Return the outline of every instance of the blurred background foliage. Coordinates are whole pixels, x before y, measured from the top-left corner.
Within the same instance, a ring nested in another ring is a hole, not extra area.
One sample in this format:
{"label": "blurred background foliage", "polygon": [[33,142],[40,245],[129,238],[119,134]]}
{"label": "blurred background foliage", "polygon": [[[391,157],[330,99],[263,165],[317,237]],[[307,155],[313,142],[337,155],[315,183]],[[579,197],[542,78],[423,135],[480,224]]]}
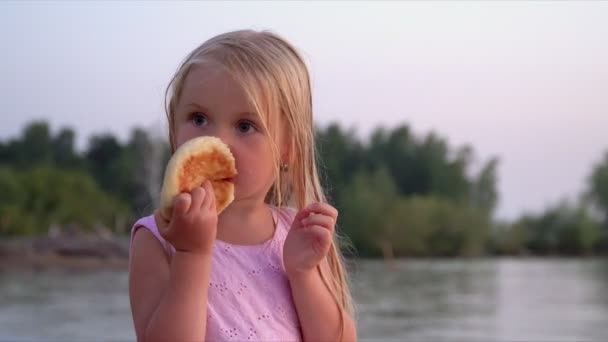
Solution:
{"label": "blurred background foliage", "polygon": [[[498,255],[592,255],[607,250],[608,244],[608,152],[591,167],[587,182],[577,201],[558,201],[539,213],[526,213],[511,222],[497,221],[493,214],[499,200],[497,188],[499,161],[496,157],[479,163],[471,146],[454,147],[444,138],[433,132],[423,135],[416,134],[406,124],[390,129],[379,127],[366,139],[359,138],[354,130],[348,130],[336,123],[315,129],[323,182],[331,201],[340,211],[338,231],[351,241],[357,257],[395,257],[410,256],[431,257]],[[53,133],[46,121],[34,121],[25,126],[18,137],[0,142],[0,236],[45,234],[53,227],[88,231],[100,226],[124,235],[137,218],[150,213],[155,208],[164,170],[170,151],[165,137],[158,137],[140,128],[133,129],[127,141],[123,142],[110,133],[92,135],[84,151],[77,151],[75,146],[76,132],[67,127]]]}

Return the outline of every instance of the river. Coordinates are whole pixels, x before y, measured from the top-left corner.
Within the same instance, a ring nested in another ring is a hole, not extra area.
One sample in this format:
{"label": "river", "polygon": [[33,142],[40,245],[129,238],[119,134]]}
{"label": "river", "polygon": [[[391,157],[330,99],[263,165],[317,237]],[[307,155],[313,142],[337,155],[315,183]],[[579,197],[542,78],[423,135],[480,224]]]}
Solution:
{"label": "river", "polygon": [[[390,265],[377,261],[360,260],[352,269],[352,287],[357,307],[357,324],[360,340],[432,341],[608,341],[608,259],[531,258],[527,259],[457,259],[399,260]],[[125,271],[98,271],[76,272],[55,270],[6,272],[0,275],[0,341],[115,341],[134,340],[127,289],[129,277]]]}

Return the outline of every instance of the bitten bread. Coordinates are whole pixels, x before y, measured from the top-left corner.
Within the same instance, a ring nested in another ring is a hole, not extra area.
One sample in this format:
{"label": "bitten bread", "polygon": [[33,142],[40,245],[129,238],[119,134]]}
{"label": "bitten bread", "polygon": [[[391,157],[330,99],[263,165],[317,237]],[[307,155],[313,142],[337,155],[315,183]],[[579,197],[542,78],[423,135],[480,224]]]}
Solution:
{"label": "bitten bread", "polygon": [[183,192],[189,192],[203,184],[206,180],[210,180],[213,187],[216,199],[216,206],[218,214],[224,210],[234,199],[234,186],[233,179],[237,174],[234,157],[226,144],[216,137],[205,136],[191,139],[179,147],[172,156],[167,165],[162,186],[160,200],[161,214],[168,220],[171,216],[174,197]]}

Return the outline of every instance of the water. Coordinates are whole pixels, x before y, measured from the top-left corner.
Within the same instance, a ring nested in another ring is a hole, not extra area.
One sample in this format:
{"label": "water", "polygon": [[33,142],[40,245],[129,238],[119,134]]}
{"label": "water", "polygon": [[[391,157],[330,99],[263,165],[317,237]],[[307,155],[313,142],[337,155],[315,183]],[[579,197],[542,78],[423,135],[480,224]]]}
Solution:
{"label": "water", "polygon": [[[608,341],[608,259],[486,259],[473,261],[455,260],[409,260],[396,262],[391,268],[379,261],[360,261],[353,270],[353,292],[356,299],[358,312],[358,331],[361,340],[458,341]],[[0,275],[0,341],[111,341],[134,340],[127,290],[127,273],[113,271],[74,273],[63,271],[9,273]]]}
{"label": "water", "polygon": [[608,341],[608,260],[559,259],[503,260],[461,261],[406,261],[395,264],[392,271],[379,262],[368,262],[360,264],[354,275],[354,290],[360,312],[358,326],[361,338],[424,341]]}

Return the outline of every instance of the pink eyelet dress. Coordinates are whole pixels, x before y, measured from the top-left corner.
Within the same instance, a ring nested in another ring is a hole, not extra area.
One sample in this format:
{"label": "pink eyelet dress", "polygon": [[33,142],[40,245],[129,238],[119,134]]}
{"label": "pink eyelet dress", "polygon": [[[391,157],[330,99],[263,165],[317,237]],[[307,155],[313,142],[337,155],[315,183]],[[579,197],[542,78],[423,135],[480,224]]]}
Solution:
{"label": "pink eyelet dress", "polygon": [[[217,239],[213,249],[208,298],[208,308],[206,341],[302,341],[301,330],[286,273],[282,262],[283,244],[295,215],[295,209],[270,207],[276,227],[274,236],[263,244],[246,246],[229,244]],[[148,229],[158,239],[168,255],[173,255],[176,251],[159,233],[153,216],[147,216],[140,219],[135,223],[131,231],[131,243],[137,229],[142,228]]]}

